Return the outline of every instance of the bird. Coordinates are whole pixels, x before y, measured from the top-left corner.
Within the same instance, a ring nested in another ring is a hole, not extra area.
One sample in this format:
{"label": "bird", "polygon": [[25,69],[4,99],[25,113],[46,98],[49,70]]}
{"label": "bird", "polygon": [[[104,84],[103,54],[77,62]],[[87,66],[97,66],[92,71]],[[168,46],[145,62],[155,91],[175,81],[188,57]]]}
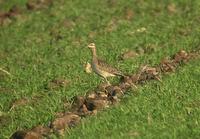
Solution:
{"label": "bird", "polygon": [[88,46],[88,48],[90,48],[92,53],[92,57],[91,66],[93,71],[98,75],[104,78],[105,82],[106,81],[109,85],[110,83],[107,78],[108,77],[113,77],[117,76],[124,77],[124,76],[120,71],[105,63],[104,61],[97,58],[96,47],[94,43],[90,43]]}

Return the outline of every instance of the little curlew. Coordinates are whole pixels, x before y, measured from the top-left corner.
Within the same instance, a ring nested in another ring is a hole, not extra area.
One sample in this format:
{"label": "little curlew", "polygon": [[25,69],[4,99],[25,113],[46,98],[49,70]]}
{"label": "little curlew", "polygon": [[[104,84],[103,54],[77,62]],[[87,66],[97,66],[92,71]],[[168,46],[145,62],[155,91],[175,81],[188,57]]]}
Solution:
{"label": "little curlew", "polygon": [[94,43],[90,43],[88,46],[89,49],[90,47],[92,54],[92,59],[91,66],[93,71],[100,76],[104,78],[107,83],[110,84],[108,80],[107,81],[107,77],[121,76],[123,77],[124,75],[116,69],[107,64],[101,60],[100,61],[97,57],[96,51],[96,47]]}

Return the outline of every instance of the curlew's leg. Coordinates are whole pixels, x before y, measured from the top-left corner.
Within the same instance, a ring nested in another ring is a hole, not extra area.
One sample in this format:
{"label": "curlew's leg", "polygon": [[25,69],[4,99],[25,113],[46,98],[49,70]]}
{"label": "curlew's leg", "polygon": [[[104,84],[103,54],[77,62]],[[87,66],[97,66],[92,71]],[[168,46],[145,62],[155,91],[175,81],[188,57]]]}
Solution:
{"label": "curlew's leg", "polygon": [[108,85],[111,85],[109,81],[108,81],[106,77],[104,77],[104,79]]}

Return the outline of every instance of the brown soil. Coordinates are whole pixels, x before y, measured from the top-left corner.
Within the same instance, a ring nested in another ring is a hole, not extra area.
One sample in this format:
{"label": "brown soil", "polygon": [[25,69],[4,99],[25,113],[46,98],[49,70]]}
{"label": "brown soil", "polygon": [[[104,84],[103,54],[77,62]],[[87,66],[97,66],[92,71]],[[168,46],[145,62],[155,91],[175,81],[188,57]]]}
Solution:
{"label": "brown soil", "polygon": [[47,89],[52,90],[59,89],[60,88],[64,88],[68,86],[69,84],[71,82],[63,78],[56,78],[52,80],[47,84]]}
{"label": "brown soil", "polygon": [[3,25],[9,24],[10,23],[12,18],[17,16],[21,14],[21,12],[22,12],[20,8],[16,6],[13,6],[10,10],[6,12],[4,11],[0,11],[0,26]]}
{"label": "brown soil", "polygon": [[53,4],[53,0],[28,0],[28,2],[26,4],[27,9],[30,10],[38,10],[42,9],[47,8]]}
{"label": "brown soil", "polygon": [[[24,12],[25,9],[23,9],[19,7],[16,5],[15,5],[12,7],[7,11],[0,11],[0,26],[2,26],[10,24],[12,21],[12,19],[20,15]],[[40,10],[48,8],[53,4],[53,0],[28,0],[28,3],[27,1],[26,6],[27,10]]]}
{"label": "brown soil", "polygon": [[122,55],[118,58],[121,60],[132,59],[138,56],[138,53],[134,52],[136,51],[130,50],[128,51],[127,51],[121,54]]}

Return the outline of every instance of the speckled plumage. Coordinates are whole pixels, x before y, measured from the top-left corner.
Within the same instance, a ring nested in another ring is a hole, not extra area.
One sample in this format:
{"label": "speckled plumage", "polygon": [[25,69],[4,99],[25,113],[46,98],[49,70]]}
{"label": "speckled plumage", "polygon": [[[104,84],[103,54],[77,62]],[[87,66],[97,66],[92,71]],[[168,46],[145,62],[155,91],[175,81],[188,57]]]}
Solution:
{"label": "speckled plumage", "polygon": [[111,66],[107,64],[103,61],[97,58],[96,49],[95,45],[96,44],[92,43],[87,46],[90,48],[91,48],[92,54],[92,61],[91,66],[92,64],[92,69],[94,72],[102,77],[109,83],[107,79],[107,77],[122,76],[124,75],[120,72],[115,68],[114,68]]}

